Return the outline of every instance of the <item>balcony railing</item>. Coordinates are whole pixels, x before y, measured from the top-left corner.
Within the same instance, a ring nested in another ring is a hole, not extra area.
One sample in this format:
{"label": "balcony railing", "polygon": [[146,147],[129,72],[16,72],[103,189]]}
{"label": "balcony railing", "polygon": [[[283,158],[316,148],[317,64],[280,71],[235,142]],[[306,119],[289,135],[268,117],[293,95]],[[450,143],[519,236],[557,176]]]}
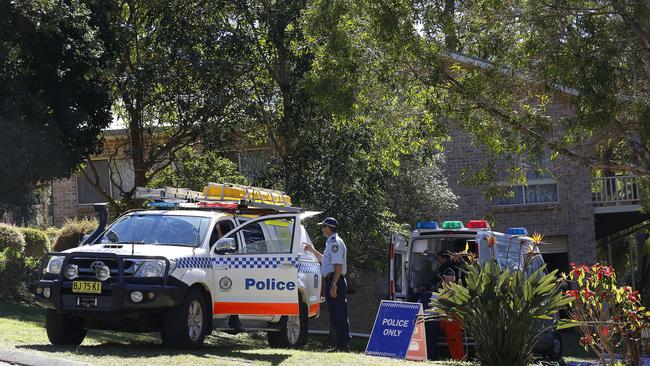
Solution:
{"label": "balcony railing", "polygon": [[[615,208],[619,207],[621,211],[627,211],[633,208],[620,206],[638,206],[640,201],[638,183],[638,177],[632,176],[613,176],[611,177],[600,177],[592,179],[592,199],[594,207],[598,208],[611,207],[611,212],[620,211]],[[635,211],[639,207],[634,207]]]}

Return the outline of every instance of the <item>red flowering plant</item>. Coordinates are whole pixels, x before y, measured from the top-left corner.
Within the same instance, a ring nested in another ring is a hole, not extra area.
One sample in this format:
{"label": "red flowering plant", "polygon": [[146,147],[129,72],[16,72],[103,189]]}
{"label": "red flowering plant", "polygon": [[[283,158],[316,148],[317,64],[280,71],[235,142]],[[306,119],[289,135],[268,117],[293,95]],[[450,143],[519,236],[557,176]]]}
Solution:
{"label": "red flowering plant", "polygon": [[571,264],[570,273],[562,275],[567,282],[576,286],[564,293],[574,300],[569,304],[571,319],[565,323],[562,327],[577,326],[581,332],[580,344],[587,350],[592,350],[599,356],[601,364],[605,366],[607,358],[612,366],[616,364],[614,355],[616,351],[622,352],[625,359],[626,365],[639,365],[641,353],[640,344],[640,334],[650,314],[640,303],[640,297],[637,291],[632,291],[631,287],[617,285],[615,272],[612,267],[597,264],[592,266]]}

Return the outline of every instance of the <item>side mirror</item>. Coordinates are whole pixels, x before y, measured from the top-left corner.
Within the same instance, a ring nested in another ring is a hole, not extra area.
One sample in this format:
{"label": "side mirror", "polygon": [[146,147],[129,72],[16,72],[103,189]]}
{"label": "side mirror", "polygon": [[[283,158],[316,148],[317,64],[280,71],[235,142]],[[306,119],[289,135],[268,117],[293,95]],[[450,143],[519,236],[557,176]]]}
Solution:
{"label": "side mirror", "polygon": [[221,238],[216,242],[214,252],[217,254],[222,254],[233,253],[237,251],[237,249],[236,242],[234,238]]}

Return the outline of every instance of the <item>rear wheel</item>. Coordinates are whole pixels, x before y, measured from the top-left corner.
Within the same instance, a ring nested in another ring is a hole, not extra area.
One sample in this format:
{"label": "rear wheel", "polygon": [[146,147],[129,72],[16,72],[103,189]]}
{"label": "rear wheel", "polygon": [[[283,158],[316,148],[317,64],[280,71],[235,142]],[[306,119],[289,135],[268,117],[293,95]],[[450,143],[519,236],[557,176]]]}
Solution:
{"label": "rear wheel", "polygon": [[164,324],[161,333],[161,339],[166,346],[177,348],[197,348],[201,346],[207,333],[208,325],[207,309],[205,303],[205,299],[200,290],[192,287],[188,292],[183,302],[178,306],[168,311],[165,315]]}
{"label": "rear wheel", "polygon": [[47,309],[45,325],[49,341],[52,345],[69,346],[73,345],[76,346],[81,344],[85,337],[87,331],[82,320],[63,315],[52,309]]}
{"label": "rear wheel", "polygon": [[299,315],[293,316],[283,316],[280,322],[280,332],[267,332],[267,337],[269,345],[274,348],[292,348],[296,349],[301,348],[307,343],[308,321],[308,313],[307,306],[301,299],[299,302]]}

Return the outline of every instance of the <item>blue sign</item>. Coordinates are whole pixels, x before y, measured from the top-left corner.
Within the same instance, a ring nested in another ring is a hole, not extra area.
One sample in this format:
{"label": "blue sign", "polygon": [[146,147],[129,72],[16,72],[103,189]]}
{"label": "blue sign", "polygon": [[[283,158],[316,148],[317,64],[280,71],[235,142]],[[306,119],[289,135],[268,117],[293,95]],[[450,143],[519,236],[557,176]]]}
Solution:
{"label": "blue sign", "polygon": [[422,311],[422,305],[419,303],[414,303],[382,300],[375,321],[368,345],[365,353],[370,355],[405,359],[415,327],[418,314]]}

